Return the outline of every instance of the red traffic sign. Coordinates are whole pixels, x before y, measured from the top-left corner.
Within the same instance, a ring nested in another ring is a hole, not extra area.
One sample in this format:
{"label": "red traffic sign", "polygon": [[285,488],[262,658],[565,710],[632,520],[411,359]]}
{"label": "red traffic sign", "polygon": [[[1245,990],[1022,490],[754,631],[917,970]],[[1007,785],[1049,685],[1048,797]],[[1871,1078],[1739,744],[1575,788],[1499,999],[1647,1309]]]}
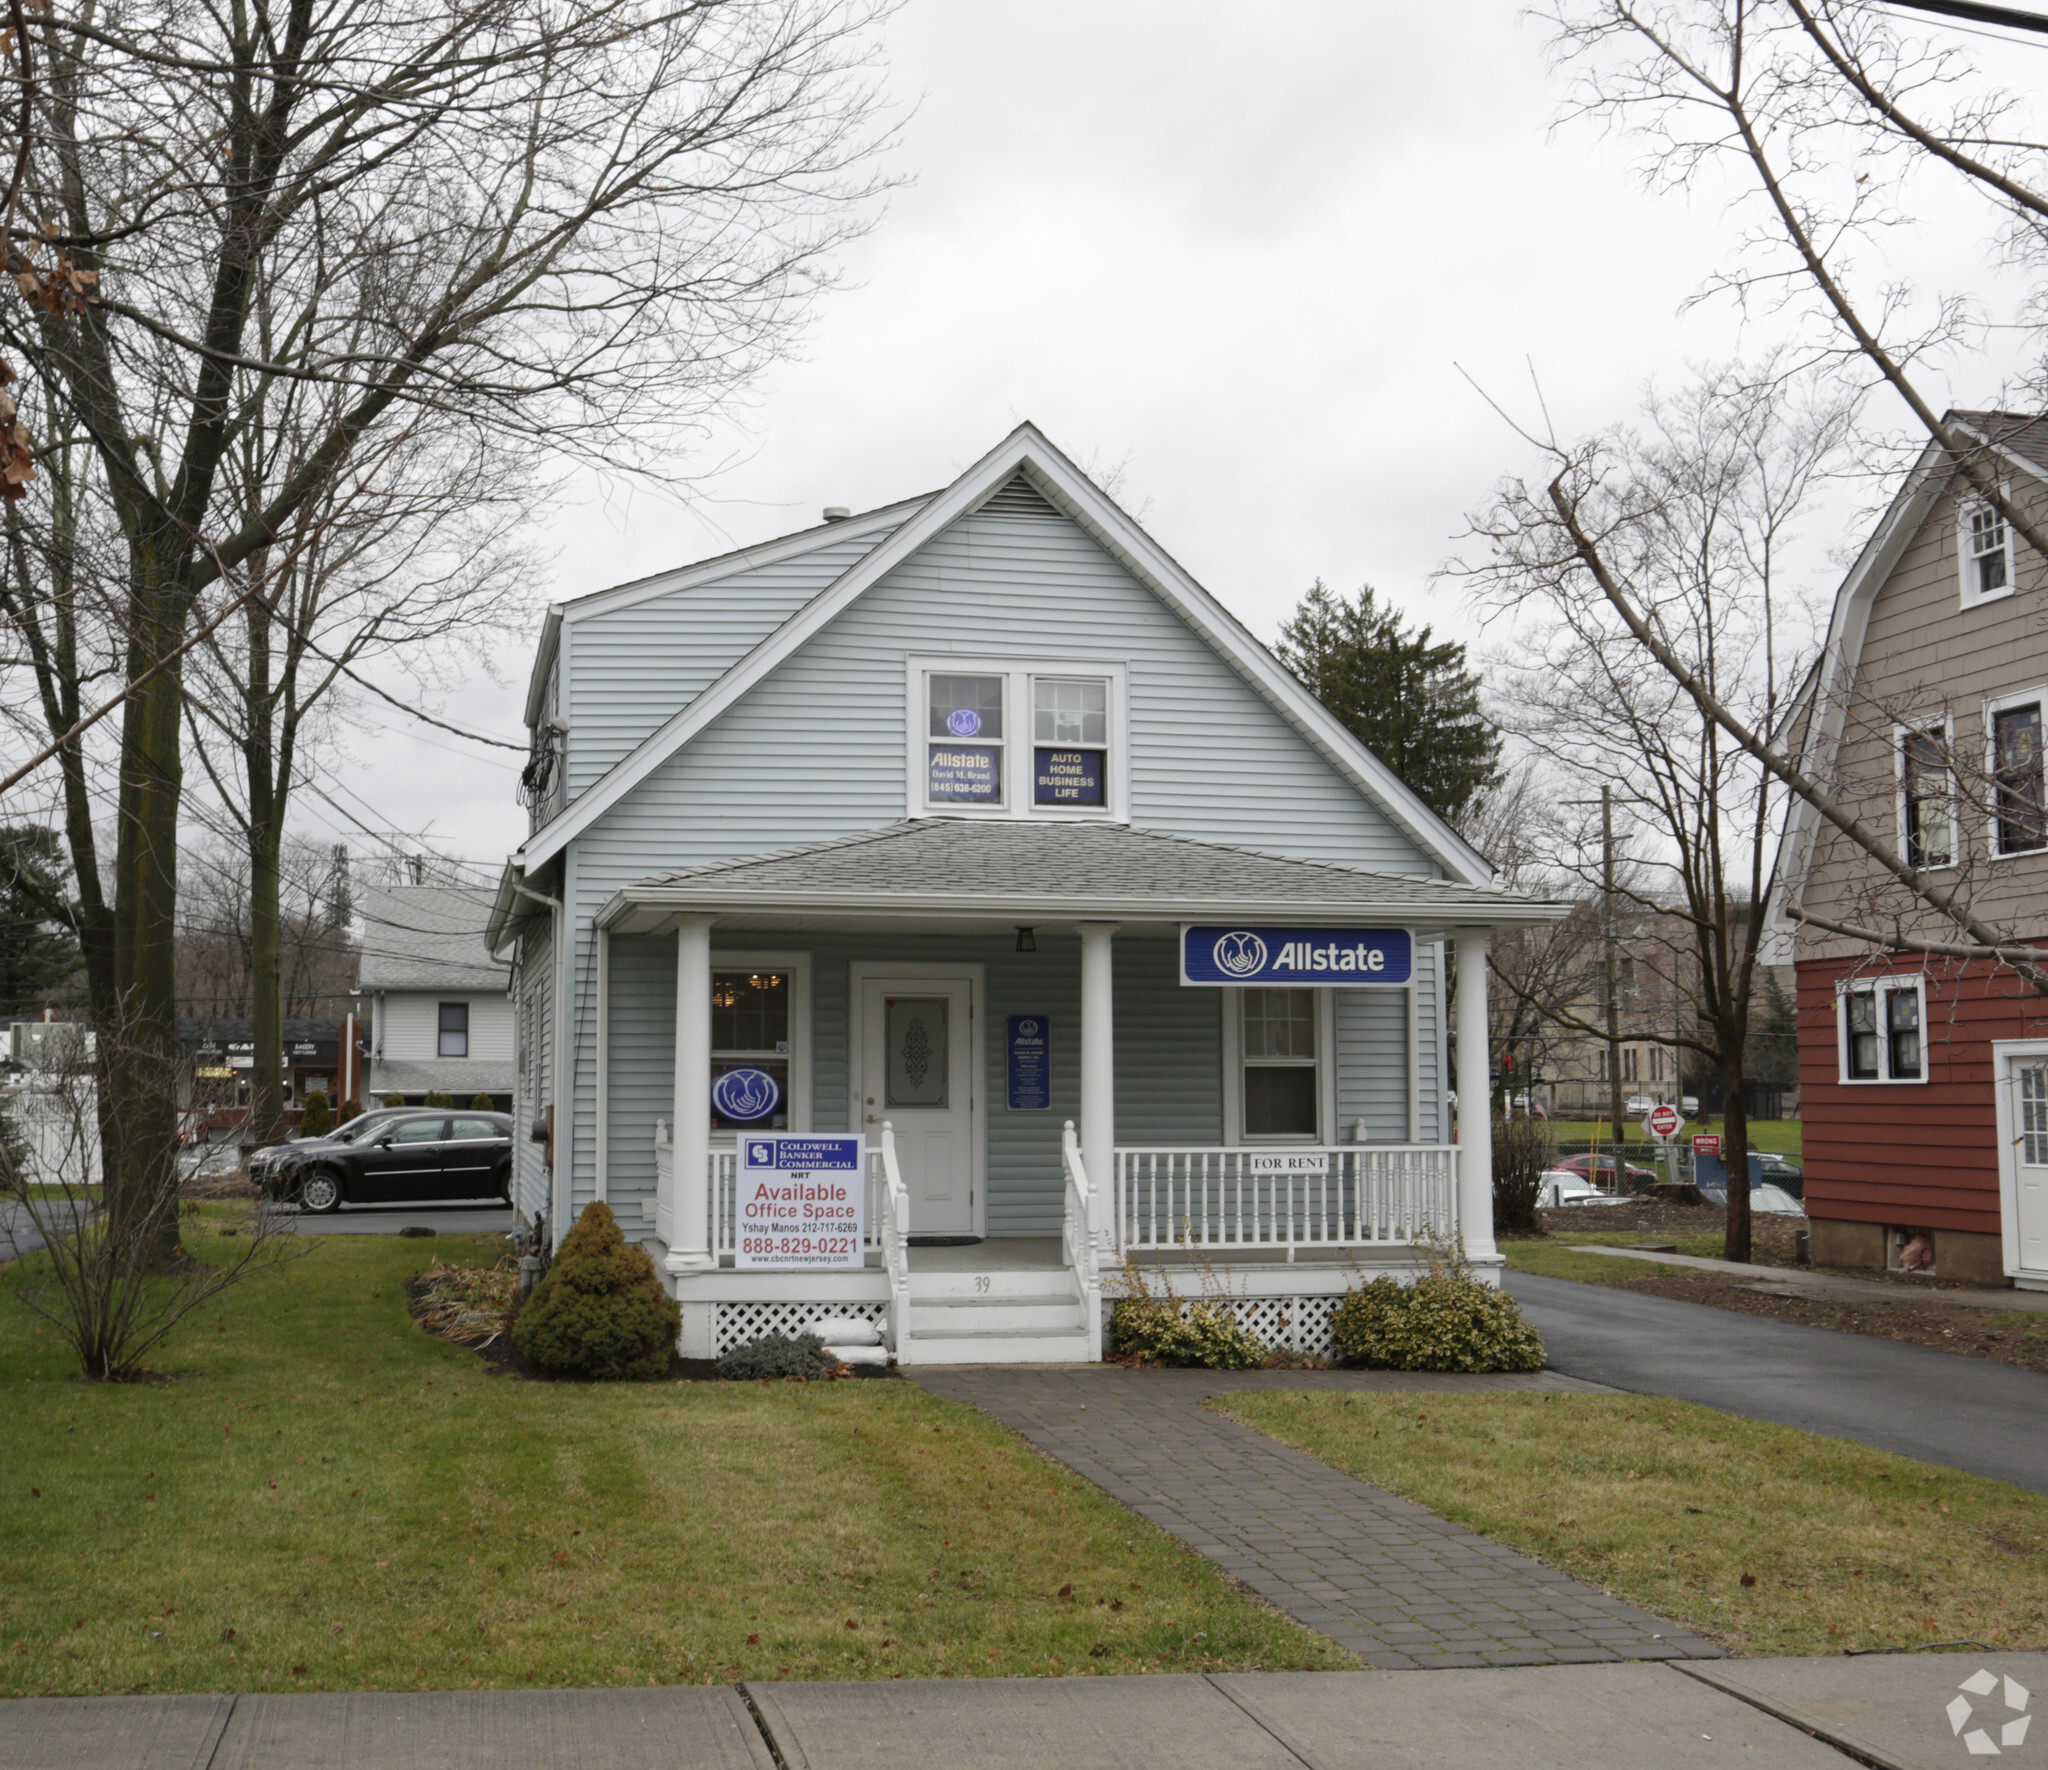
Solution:
{"label": "red traffic sign", "polygon": [[1682,1126],[1683,1118],[1676,1107],[1668,1103],[1662,1103],[1653,1108],[1646,1121],[1651,1134],[1661,1139],[1674,1136]]}
{"label": "red traffic sign", "polygon": [[1720,1134],[1696,1134],[1692,1140],[1694,1154],[1718,1157],[1721,1153],[1722,1139]]}

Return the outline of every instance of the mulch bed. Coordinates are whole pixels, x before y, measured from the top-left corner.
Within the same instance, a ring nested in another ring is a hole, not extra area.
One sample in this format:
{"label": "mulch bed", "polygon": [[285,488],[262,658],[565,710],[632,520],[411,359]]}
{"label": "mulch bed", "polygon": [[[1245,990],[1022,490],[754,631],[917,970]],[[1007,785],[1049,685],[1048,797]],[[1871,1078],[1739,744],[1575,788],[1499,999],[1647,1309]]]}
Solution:
{"label": "mulch bed", "polygon": [[[1898,1301],[1824,1301],[1750,1288],[1752,1282],[1732,1274],[1676,1268],[1647,1268],[1644,1274],[1614,1287],[1787,1321],[1918,1344],[1962,1355],[1994,1359],[2048,1374],[2048,1339],[2024,1331],[2031,1317],[1939,1302],[1940,1282],[1862,1270],[1797,1267],[1792,1237],[1807,1224],[1801,1218],[1768,1218],[1759,1214],[1752,1221],[1752,1263],[1892,1283],[1902,1292]],[[1718,1206],[1679,1206],[1649,1199],[1616,1206],[1570,1207],[1538,1213],[1546,1230],[1692,1233],[1723,1230],[1726,1218]]]}
{"label": "mulch bed", "polygon": [[[426,1332],[469,1348],[496,1371],[528,1381],[590,1385],[592,1379],[548,1370],[524,1355],[511,1340],[508,1309],[495,1303],[494,1290],[516,1298],[517,1267],[506,1263],[497,1268],[479,1269],[435,1267],[411,1280],[407,1286],[410,1313]],[[672,1352],[667,1373],[654,1381],[722,1381],[713,1359],[686,1359]],[[898,1372],[893,1368],[853,1367],[851,1378],[894,1378]]]}

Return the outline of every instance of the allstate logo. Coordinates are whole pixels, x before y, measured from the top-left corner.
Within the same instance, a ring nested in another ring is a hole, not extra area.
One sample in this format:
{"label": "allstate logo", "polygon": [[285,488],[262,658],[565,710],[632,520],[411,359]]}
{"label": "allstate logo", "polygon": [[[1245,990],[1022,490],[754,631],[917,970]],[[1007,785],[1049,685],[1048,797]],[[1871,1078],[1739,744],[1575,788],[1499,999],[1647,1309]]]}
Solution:
{"label": "allstate logo", "polygon": [[1229,976],[1242,978],[1258,974],[1266,966],[1267,948],[1262,939],[1252,932],[1239,930],[1227,933],[1218,938],[1212,950],[1213,962],[1218,970]]}
{"label": "allstate logo", "polygon": [[766,1072],[755,1068],[741,1068],[727,1071],[713,1085],[712,1100],[719,1114],[729,1120],[740,1123],[757,1121],[771,1115],[780,1103],[781,1089],[775,1078]]}
{"label": "allstate logo", "polygon": [[974,709],[962,708],[953,711],[947,718],[947,727],[955,737],[966,738],[977,735],[982,728],[982,718]]}
{"label": "allstate logo", "polygon": [[1018,1034],[1023,1037],[1036,1037],[1039,1031],[1039,1023],[1033,1019],[1026,1018],[1018,1020]]}

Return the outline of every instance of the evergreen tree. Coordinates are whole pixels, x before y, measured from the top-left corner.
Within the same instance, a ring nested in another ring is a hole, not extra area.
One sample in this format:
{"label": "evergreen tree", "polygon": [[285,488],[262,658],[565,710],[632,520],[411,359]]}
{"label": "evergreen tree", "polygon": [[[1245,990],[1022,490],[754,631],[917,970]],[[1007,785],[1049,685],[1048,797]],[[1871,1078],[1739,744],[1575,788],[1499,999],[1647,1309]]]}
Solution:
{"label": "evergreen tree", "polygon": [[82,964],[79,944],[72,931],[73,911],[65,890],[65,862],[58,832],[40,827],[0,828],[0,1020],[33,1017],[43,1006],[44,998],[78,972]]}
{"label": "evergreen tree", "polygon": [[1282,661],[1331,713],[1438,814],[1453,822],[1501,778],[1499,735],[1480,708],[1478,677],[1468,669],[1463,644],[1432,641],[1432,629],[1407,630],[1397,610],[1381,606],[1373,588],[1364,585],[1353,602],[1336,595],[1318,578],[1282,631],[1276,648]]}

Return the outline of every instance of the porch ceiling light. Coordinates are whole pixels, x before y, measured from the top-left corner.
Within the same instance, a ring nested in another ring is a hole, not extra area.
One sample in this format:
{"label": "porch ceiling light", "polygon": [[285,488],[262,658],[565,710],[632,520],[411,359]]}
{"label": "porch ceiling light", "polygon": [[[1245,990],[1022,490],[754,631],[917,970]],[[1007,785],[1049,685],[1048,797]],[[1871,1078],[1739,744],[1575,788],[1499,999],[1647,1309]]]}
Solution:
{"label": "porch ceiling light", "polygon": [[1014,951],[1019,954],[1036,953],[1035,932],[1033,927],[1019,925],[1016,929],[1016,939]]}

